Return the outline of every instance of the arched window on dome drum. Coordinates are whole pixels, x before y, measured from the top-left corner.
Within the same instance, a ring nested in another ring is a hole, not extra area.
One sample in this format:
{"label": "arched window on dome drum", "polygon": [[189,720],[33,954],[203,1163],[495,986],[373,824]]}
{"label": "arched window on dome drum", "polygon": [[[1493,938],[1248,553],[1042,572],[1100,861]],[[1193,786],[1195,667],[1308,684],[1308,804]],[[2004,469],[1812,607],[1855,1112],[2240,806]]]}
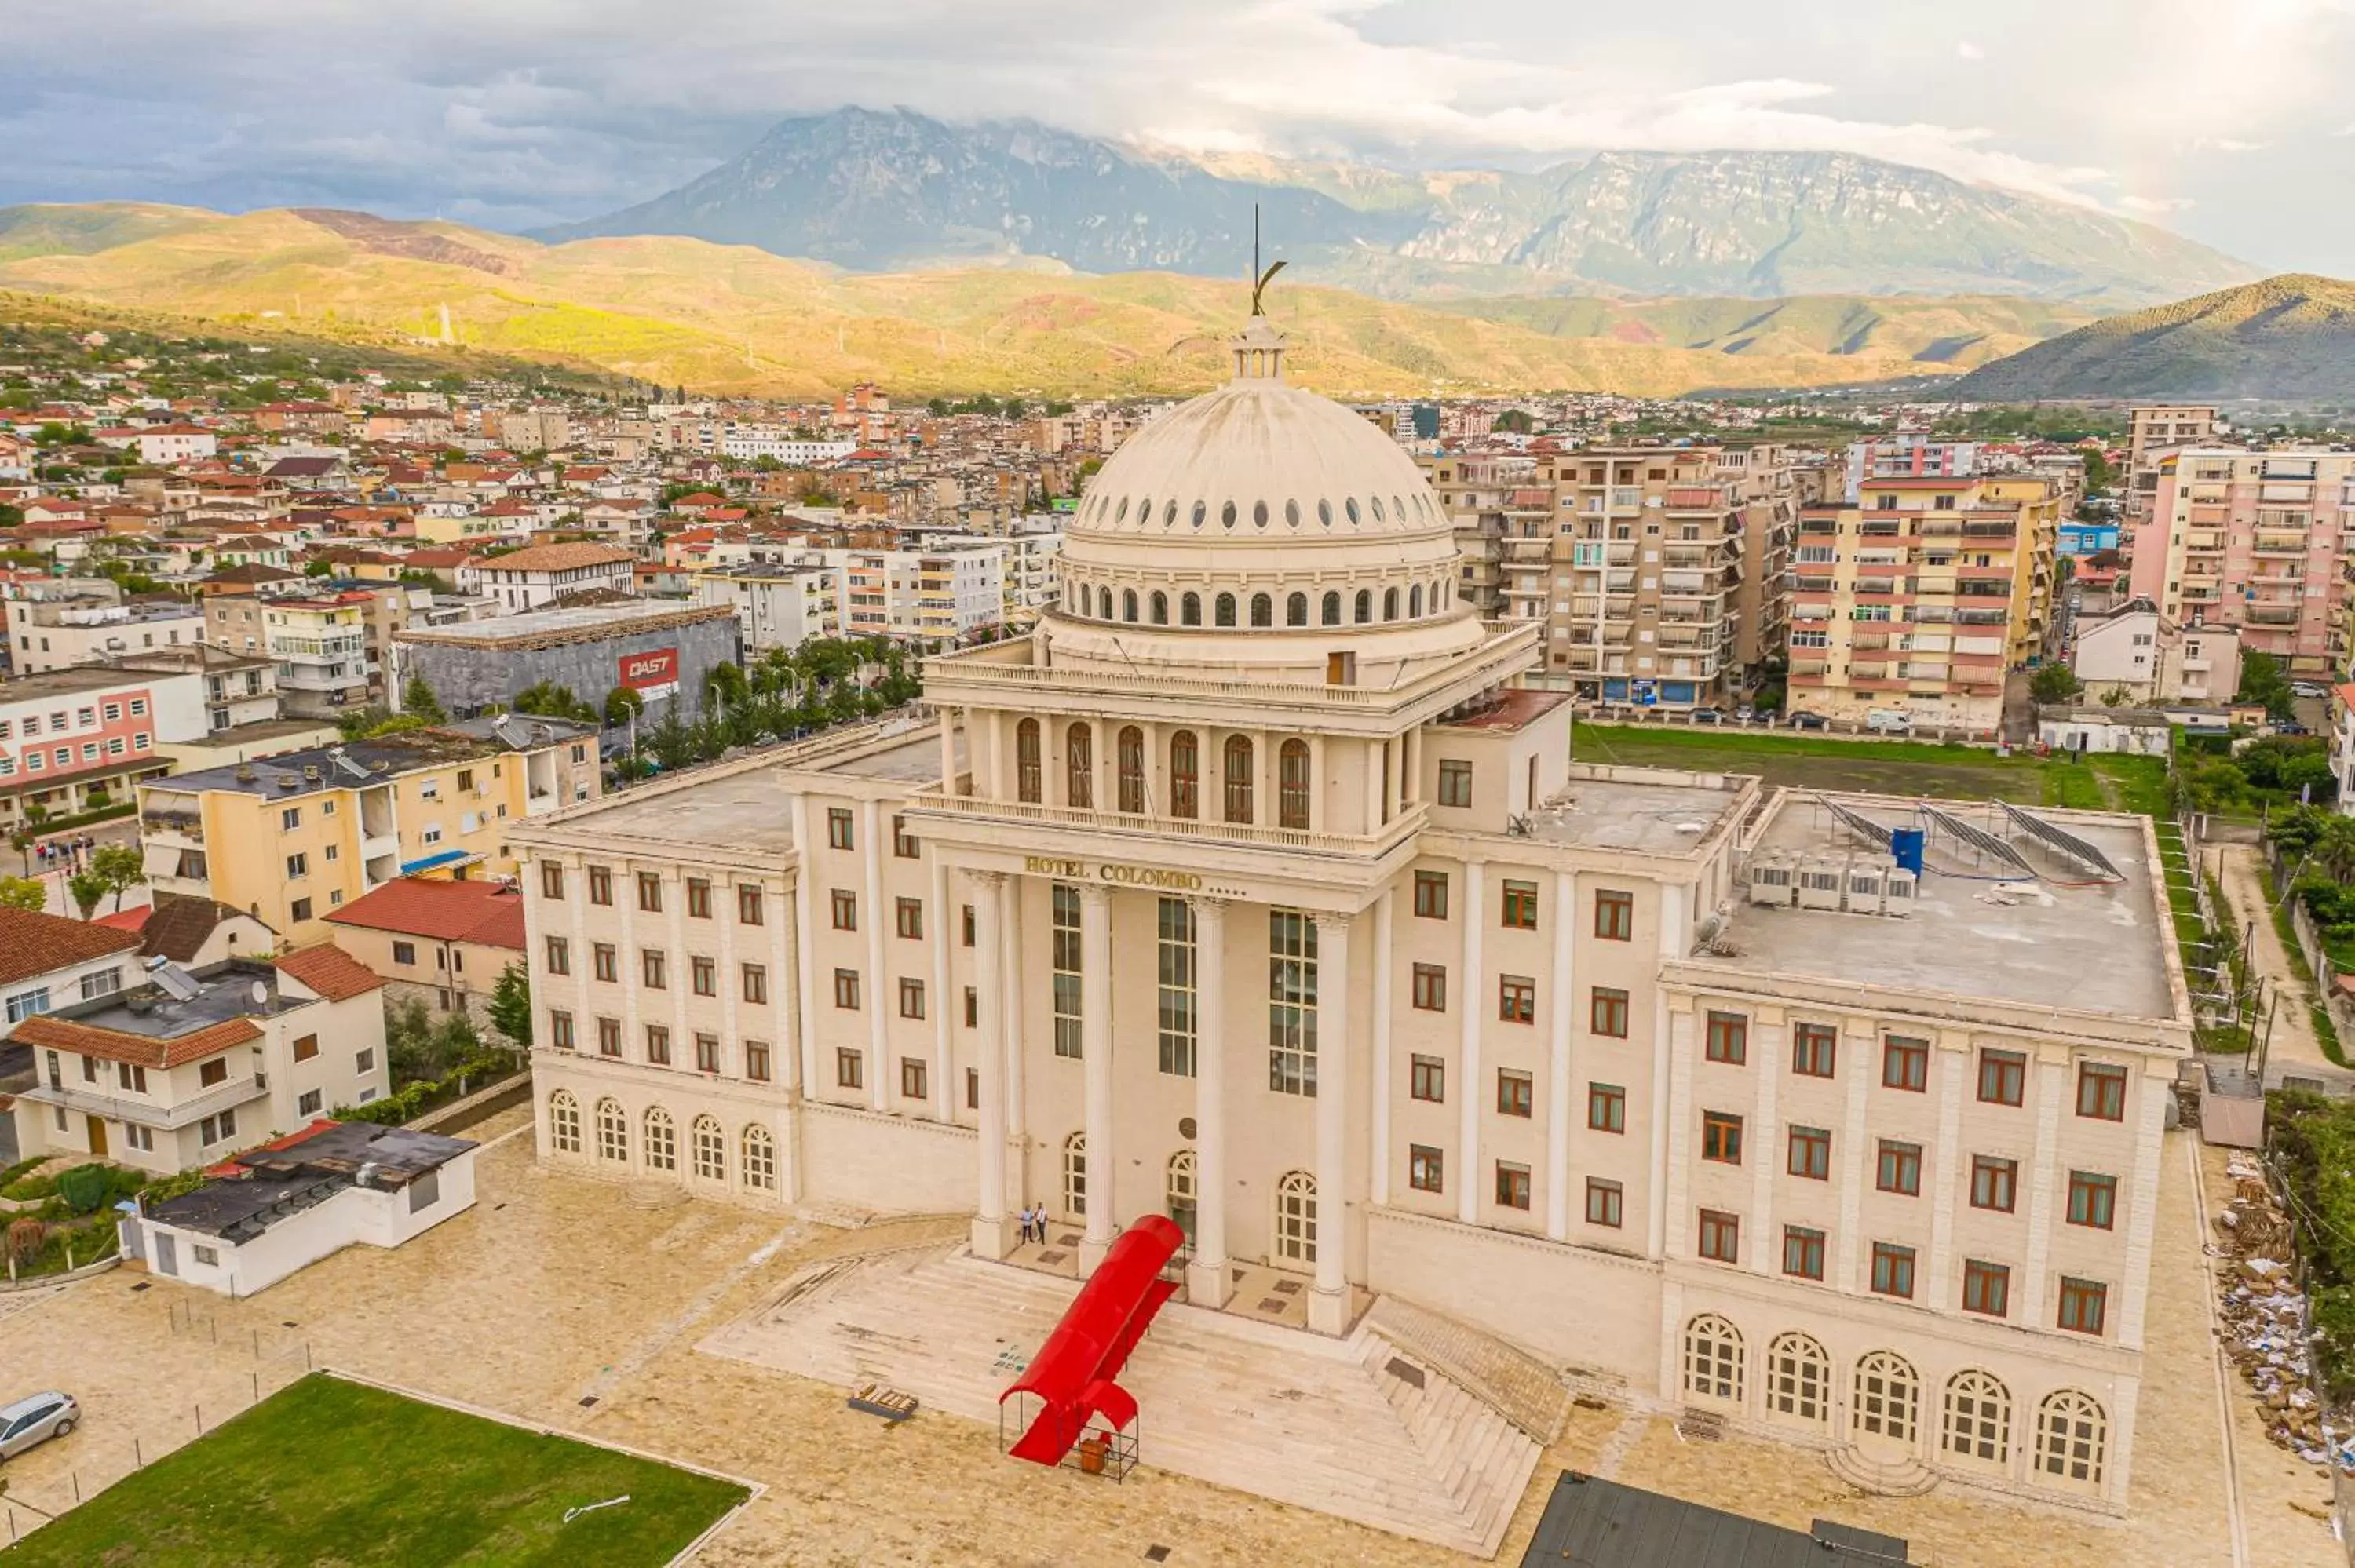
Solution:
{"label": "arched window on dome drum", "polygon": [[1129,725],[1119,732],[1116,747],[1117,774],[1117,810],[1123,813],[1142,814],[1145,810],[1145,743],[1142,729]]}
{"label": "arched window on dome drum", "polygon": [[1411,588],[1409,599],[1409,619],[1419,619],[1423,612],[1423,587],[1418,583]]}
{"label": "arched window on dome drum", "polygon": [[1123,591],[1122,599],[1122,620],[1134,624],[1138,619],[1138,599],[1134,588]]}
{"label": "arched window on dome drum", "polygon": [[1024,718],[1017,726],[1018,800],[1024,803],[1042,803],[1042,788],[1041,733],[1039,721],[1034,718]]}
{"label": "arched window on dome drum", "polygon": [[1237,623],[1237,609],[1235,597],[1230,593],[1221,593],[1216,597],[1214,610],[1214,622],[1218,628],[1234,628]]}
{"label": "arched window on dome drum", "polygon": [[1179,730],[1173,735],[1170,744],[1170,812],[1175,818],[1195,821],[1199,812],[1199,761],[1198,739],[1192,731]]}
{"label": "arched window on dome drum", "polygon": [[1066,803],[1074,808],[1084,810],[1092,809],[1092,747],[1091,729],[1085,723],[1074,723],[1067,730],[1066,761],[1067,765]]}
{"label": "arched window on dome drum", "polygon": [[1149,618],[1153,625],[1167,625],[1168,603],[1166,593],[1156,590],[1150,597]]}
{"label": "arched window on dome drum", "polygon": [[1250,824],[1252,821],[1253,766],[1252,747],[1249,738],[1232,735],[1225,743],[1222,758],[1223,779],[1224,821],[1233,824]]}
{"label": "arched window on dome drum", "polygon": [[1198,628],[1201,623],[1201,601],[1199,593],[1188,592],[1182,596],[1180,602],[1180,625]]}
{"label": "arched window on dome drum", "polygon": [[1359,589],[1356,596],[1354,620],[1357,624],[1367,624],[1372,621],[1372,597],[1370,589]]}
{"label": "arched window on dome drum", "polygon": [[1383,611],[1382,618],[1385,622],[1398,620],[1399,603],[1399,595],[1396,588],[1392,587],[1385,590],[1383,599]]}
{"label": "arched window on dome drum", "polygon": [[1326,626],[1338,626],[1342,620],[1342,599],[1338,591],[1328,591],[1323,596],[1321,623]]}
{"label": "arched window on dome drum", "polygon": [[1082,584],[1078,588],[1077,603],[1080,616],[1084,619],[1092,617],[1092,592],[1089,585]]}
{"label": "arched window on dome drum", "polygon": [[1311,803],[1310,751],[1305,741],[1295,738],[1284,742],[1279,753],[1279,827],[1306,831],[1310,827]]}
{"label": "arched window on dome drum", "polygon": [[1305,592],[1295,592],[1288,597],[1286,608],[1286,626],[1304,627],[1308,624],[1308,598]]}
{"label": "arched window on dome drum", "polygon": [[1273,600],[1271,595],[1262,593],[1253,595],[1251,603],[1251,625],[1255,628],[1264,628],[1273,626]]}

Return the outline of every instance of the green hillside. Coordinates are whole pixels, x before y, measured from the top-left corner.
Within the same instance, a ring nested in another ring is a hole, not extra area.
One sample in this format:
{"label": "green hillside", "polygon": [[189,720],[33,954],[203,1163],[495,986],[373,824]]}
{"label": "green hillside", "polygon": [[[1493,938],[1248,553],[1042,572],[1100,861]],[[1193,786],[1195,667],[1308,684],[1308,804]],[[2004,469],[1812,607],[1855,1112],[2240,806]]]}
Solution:
{"label": "green hillside", "polygon": [[2254,398],[2285,401],[2345,397],[2355,384],[2355,283],[2307,274],[2290,274],[2091,323],[1979,368],[1952,387],[1953,397],[1990,401],[2020,401],[2040,398]]}

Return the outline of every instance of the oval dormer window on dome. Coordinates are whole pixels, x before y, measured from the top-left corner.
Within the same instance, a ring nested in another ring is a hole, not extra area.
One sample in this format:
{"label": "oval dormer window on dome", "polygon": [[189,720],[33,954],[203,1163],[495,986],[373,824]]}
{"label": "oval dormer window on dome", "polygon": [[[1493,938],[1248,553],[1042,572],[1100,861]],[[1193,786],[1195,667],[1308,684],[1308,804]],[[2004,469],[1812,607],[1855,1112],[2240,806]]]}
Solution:
{"label": "oval dormer window on dome", "polygon": [[1173,498],[1164,504],[1163,526],[1167,529],[1174,526],[1178,513],[1178,503]]}
{"label": "oval dormer window on dome", "polygon": [[1124,496],[1119,502],[1114,513],[1113,520],[1115,526],[1125,523],[1130,503],[1129,499]]}
{"label": "oval dormer window on dome", "polygon": [[1402,524],[1409,521],[1409,514],[1405,502],[1394,493],[1392,499],[1393,516]]}
{"label": "oval dormer window on dome", "polygon": [[1269,510],[1264,500],[1254,502],[1252,512],[1252,519],[1255,527],[1265,529],[1269,521]]}
{"label": "oval dormer window on dome", "polygon": [[1348,522],[1354,526],[1360,523],[1360,512],[1356,497],[1347,497],[1345,501],[1345,510]]}
{"label": "oval dormer window on dome", "polygon": [[1199,530],[1204,525],[1206,515],[1206,503],[1198,499],[1191,510],[1191,526]]}
{"label": "oval dormer window on dome", "polygon": [[1136,514],[1137,525],[1141,527],[1149,524],[1152,511],[1152,503],[1150,497],[1146,496],[1140,501]]}
{"label": "oval dormer window on dome", "polygon": [[1386,521],[1383,504],[1378,494],[1369,497],[1371,513],[1377,523]]}
{"label": "oval dormer window on dome", "polygon": [[1320,498],[1316,504],[1320,524],[1328,529],[1333,524],[1333,514],[1329,500]]}
{"label": "oval dormer window on dome", "polygon": [[1237,508],[1234,501],[1229,500],[1223,503],[1220,515],[1223,528],[1231,529],[1235,526],[1237,520]]}
{"label": "oval dormer window on dome", "polygon": [[1287,499],[1284,504],[1284,515],[1287,525],[1296,529],[1300,524],[1300,514],[1297,500]]}

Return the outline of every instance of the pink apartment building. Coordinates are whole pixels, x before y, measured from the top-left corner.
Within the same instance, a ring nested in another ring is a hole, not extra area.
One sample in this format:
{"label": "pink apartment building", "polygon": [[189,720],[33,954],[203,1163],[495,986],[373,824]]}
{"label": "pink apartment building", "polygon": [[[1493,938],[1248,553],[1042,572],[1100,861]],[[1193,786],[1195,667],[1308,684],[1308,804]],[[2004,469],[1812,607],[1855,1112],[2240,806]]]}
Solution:
{"label": "pink apartment building", "polygon": [[2131,595],[2150,599],[2168,619],[2186,624],[2203,622],[2241,629],[2242,646],[2273,654],[2297,674],[2337,673],[2346,665],[2346,645],[2338,613],[2347,557],[2341,527],[2355,520],[2355,454],[2312,450],[2262,451],[2196,447],[2159,457],[2158,484],[2148,514],[2133,530]]}

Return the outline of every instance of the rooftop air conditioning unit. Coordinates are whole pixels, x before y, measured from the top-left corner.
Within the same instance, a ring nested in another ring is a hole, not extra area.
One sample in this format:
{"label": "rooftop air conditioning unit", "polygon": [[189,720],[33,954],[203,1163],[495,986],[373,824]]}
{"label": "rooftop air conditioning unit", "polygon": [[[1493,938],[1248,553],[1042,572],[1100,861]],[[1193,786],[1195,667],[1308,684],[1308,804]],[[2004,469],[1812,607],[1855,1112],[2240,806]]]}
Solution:
{"label": "rooftop air conditioning unit", "polygon": [[1795,900],[1794,867],[1787,856],[1774,854],[1753,857],[1748,868],[1749,900],[1753,905],[1789,907]]}
{"label": "rooftop air conditioning unit", "polygon": [[1844,906],[1848,912],[1867,915],[1880,915],[1882,911],[1885,866],[1868,860],[1858,860],[1850,863],[1847,875]]}
{"label": "rooftop air conditioning unit", "polygon": [[1848,863],[1842,859],[1801,863],[1796,872],[1797,901],[1799,907],[1837,911],[1841,908]]}
{"label": "rooftop air conditioning unit", "polygon": [[1918,892],[1918,873],[1902,866],[1891,866],[1883,871],[1884,898],[1882,913],[1893,916],[1909,916],[1915,912]]}

